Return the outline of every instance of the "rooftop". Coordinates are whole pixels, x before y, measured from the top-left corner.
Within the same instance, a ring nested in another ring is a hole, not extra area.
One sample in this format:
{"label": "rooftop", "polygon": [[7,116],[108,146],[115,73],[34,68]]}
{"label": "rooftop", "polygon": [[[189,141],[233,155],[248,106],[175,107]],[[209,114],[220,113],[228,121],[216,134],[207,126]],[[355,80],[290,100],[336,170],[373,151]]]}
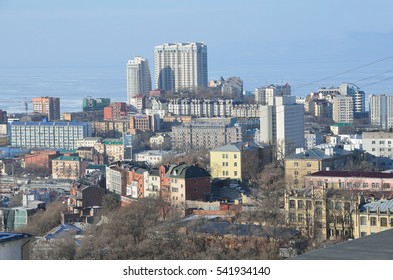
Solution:
{"label": "rooftop", "polygon": [[379,233],[377,233],[341,243],[321,249],[316,250],[293,258],[295,260],[393,260],[393,228]]}
{"label": "rooftop", "polygon": [[370,178],[385,178],[383,179],[393,178],[393,173],[372,172],[354,171],[320,171],[313,173],[310,175],[305,175],[308,177],[321,177],[319,176],[328,177],[349,177]]}
{"label": "rooftop", "polygon": [[0,235],[0,244],[25,238],[30,238],[31,236],[30,234],[22,233],[13,233],[1,232]]}
{"label": "rooftop", "polygon": [[61,156],[56,158],[53,160],[68,161],[81,161],[81,158],[78,156]]}
{"label": "rooftop", "polygon": [[246,151],[253,150],[258,148],[256,144],[254,142],[248,141],[246,142],[239,142],[226,145],[210,150],[214,152],[216,151],[223,152],[233,152]]}
{"label": "rooftop", "polygon": [[197,166],[184,164],[179,164],[181,165],[171,166],[169,170],[166,175],[171,178],[192,178],[207,177],[211,177],[211,176],[206,170],[202,168]]}

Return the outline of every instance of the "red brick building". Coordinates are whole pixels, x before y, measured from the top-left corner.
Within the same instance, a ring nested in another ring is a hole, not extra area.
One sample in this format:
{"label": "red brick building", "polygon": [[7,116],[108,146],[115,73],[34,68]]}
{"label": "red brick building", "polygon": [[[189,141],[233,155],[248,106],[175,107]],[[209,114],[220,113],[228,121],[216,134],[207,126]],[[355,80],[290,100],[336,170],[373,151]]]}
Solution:
{"label": "red brick building", "polygon": [[52,150],[40,150],[38,151],[32,151],[31,154],[25,154],[24,157],[24,164],[25,168],[43,168],[51,170],[52,168],[52,160],[56,158],[60,155],[58,151]]}
{"label": "red brick building", "polygon": [[111,120],[122,119],[126,117],[127,115],[127,104],[124,102],[112,102],[110,105],[104,108],[104,120]]}

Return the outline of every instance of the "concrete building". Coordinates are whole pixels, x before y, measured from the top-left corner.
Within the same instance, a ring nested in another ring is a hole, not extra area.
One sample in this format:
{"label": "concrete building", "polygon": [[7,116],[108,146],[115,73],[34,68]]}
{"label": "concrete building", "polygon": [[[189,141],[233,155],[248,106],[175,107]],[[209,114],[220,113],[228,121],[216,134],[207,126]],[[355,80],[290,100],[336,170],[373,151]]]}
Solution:
{"label": "concrete building", "polygon": [[60,120],[60,98],[52,97],[37,97],[32,99],[33,113],[42,113],[47,115],[48,117],[48,121],[55,121]]}
{"label": "concrete building", "polygon": [[312,115],[316,117],[321,118],[332,119],[333,113],[333,107],[332,103],[327,100],[323,99],[318,99],[308,102],[308,112]]}
{"label": "concrete building", "polygon": [[122,139],[106,139],[101,143],[104,145],[105,153],[104,153],[109,162],[118,161],[120,161],[124,159],[125,148]]}
{"label": "concrete building", "polygon": [[24,157],[23,164],[24,168],[42,168],[52,170],[52,160],[58,157],[59,156],[59,152],[54,150],[36,150],[38,151],[33,151],[29,154],[25,154]]}
{"label": "concrete building", "polygon": [[169,134],[165,133],[160,133],[162,134],[153,135],[149,140],[150,147],[153,149],[166,150],[170,150],[171,148],[171,137]]}
{"label": "concrete building", "polygon": [[271,162],[272,158],[271,152],[271,147],[259,147],[254,142],[248,141],[246,142],[241,142],[229,144],[210,150],[210,162],[211,174],[213,178],[227,178],[232,179],[247,180],[258,173],[259,170],[266,164]]}
{"label": "concrete building", "polygon": [[386,130],[393,128],[393,95],[379,94],[381,95],[370,95],[369,100],[369,109],[370,125],[381,129]]}
{"label": "concrete building", "polygon": [[127,64],[127,88],[128,104],[133,104],[132,99],[140,95],[147,96],[151,90],[151,77],[148,60],[137,55],[133,60],[129,60]]}
{"label": "concrete building", "polygon": [[83,161],[81,157],[75,156],[61,156],[52,160],[52,178],[57,179],[65,179],[76,180],[82,177],[88,164],[88,162]]}
{"label": "concrete building", "polygon": [[288,84],[280,85],[276,84],[276,85],[271,84],[273,85],[263,86],[265,87],[256,88],[254,92],[255,96],[255,100],[257,104],[266,105],[269,103],[269,98],[281,96],[290,96],[291,94],[291,86]]}
{"label": "concrete building", "polygon": [[198,87],[207,87],[208,80],[207,47],[204,43],[197,42],[191,43],[169,43],[161,45],[155,47],[154,51],[155,55],[155,88],[170,91],[180,91],[186,89],[194,89]]}
{"label": "concrete building", "polygon": [[146,106],[146,96],[141,94],[134,96],[129,99],[130,110],[134,112],[142,112],[145,110]]}
{"label": "concrete building", "polygon": [[243,81],[239,78],[241,77],[230,77],[224,81],[221,88],[222,93],[231,97],[232,98],[240,99],[242,97],[243,93]]}
{"label": "concrete building", "polygon": [[271,144],[276,146],[276,157],[282,159],[284,156],[297,148],[304,148],[304,106],[296,103],[296,98],[293,96],[283,96],[281,97],[269,97],[267,105],[260,106],[260,126],[261,136],[260,138],[262,143]]}
{"label": "concrete building", "polygon": [[313,148],[318,145],[322,144],[322,135],[321,133],[317,131],[313,131],[307,130],[304,135],[305,135],[305,149],[308,150]]}
{"label": "concrete building", "polygon": [[247,127],[244,125],[237,123],[237,118],[214,118],[210,119],[202,119],[189,123],[185,123],[179,126],[172,126],[172,149],[184,152],[195,150],[207,149],[211,149],[231,143],[241,142],[245,140]]}
{"label": "concrete building", "polygon": [[340,95],[342,96],[335,96],[333,100],[333,120],[338,123],[353,123],[354,115],[354,111],[353,98],[350,96],[346,96]]}
{"label": "concrete building", "polygon": [[4,111],[0,109],[0,124],[6,124],[7,122],[7,111]]}
{"label": "concrete building", "polygon": [[95,137],[114,138],[120,137],[124,134],[123,133],[128,131],[130,126],[130,120],[128,119],[123,119],[125,120],[108,121],[92,122],[90,123],[92,127],[93,134]]}
{"label": "concrete building", "polygon": [[363,138],[363,149],[369,153],[377,157],[383,157],[391,159],[393,159],[393,132],[385,132],[382,131],[378,132],[363,132],[362,136]]}
{"label": "concrete building", "polygon": [[338,170],[342,169],[350,164],[355,160],[363,158],[363,153],[357,150],[353,151],[348,151],[338,147],[327,146],[323,147],[318,147],[318,146],[310,150],[302,150],[294,154],[288,156],[284,158],[285,172],[285,181],[295,189],[302,188],[304,185],[304,176],[320,171],[329,170]]}
{"label": "concrete building", "polygon": [[105,107],[109,106],[111,102],[111,99],[109,98],[93,98],[89,96],[90,97],[84,97],[83,100],[83,112],[102,111],[103,111]]}
{"label": "concrete building", "polygon": [[155,150],[148,150],[138,153],[137,153],[134,155],[135,161],[140,162],[147,162],[149,165],[157,167],[162,164],[163,158],[168,155],[169,155],[169,152],[165,151]]}
{"label": "concrete building", "polygon": [[82,140],[86,137],[91,137],[92,133],[91,127],[89,123],[67,122],[14,122],[10,124],[11,130],[11,143],[12,147],[18,147],[30,149],[38,148],[39,149],[73,149],[77,148],[76,144],[78,140]]}
{"label": "concrete building", "polygon": [[30,260],[30,245],[32,236],[30,234],[22,233],[0,232],[0,260]]}
{"label": "concrete building", "polygon": [[126,118],[128,112],[127,109],[127,104],[124,102],[112,102],[110,105],[104,108],[104,120],[117,120]]}
{"label": "concrete building", "polygon": [[130,123],[129,130],[130,132],[135,134],[137,130],[142,131],[150,131],[154,132],[160,130],[160,123],[161,123],[159,115],[152,115],[135,114],[137,115],[130,116]]}

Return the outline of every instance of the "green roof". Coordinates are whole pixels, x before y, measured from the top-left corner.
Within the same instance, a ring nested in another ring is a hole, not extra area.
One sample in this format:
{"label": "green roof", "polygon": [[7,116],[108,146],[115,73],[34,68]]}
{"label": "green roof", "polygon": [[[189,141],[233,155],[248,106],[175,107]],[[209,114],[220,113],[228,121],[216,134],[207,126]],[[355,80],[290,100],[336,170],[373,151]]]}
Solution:
{"label": "green roof", "polygon": [[202,168],[197,166],[184,164],[182,164],[175,166],[171,166],[167,174],[171,178],[192,178],[207,177],[211,177],[211,176],[206,170]]}
{"label": "green roof", "polygon": [[108,145],[122,145],[123,143],[123,141],[104,141],[103,144]]}
{"label": "green roof", "polygon": [[69,161],[81,161],[81,158],[78,156],[61,156],[56,158],[53,160]]}
{"label": "green roof", "polygon": [[348,123],[336,123],[330,126],[343,127],[348,126],[352,126],[352,124]]}

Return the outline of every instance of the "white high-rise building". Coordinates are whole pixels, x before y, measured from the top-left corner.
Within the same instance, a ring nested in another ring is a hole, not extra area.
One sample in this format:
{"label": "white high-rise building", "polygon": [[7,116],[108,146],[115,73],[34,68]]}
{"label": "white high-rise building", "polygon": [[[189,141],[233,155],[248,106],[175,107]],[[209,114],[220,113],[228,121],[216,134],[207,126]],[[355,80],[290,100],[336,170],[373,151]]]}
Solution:
{"label": "white high-rise building", "polygon": [[155,87],[161,89],[169,91],[178,91],[184,89],[194,89],[199,86],[206,87],[208,82],[207,75],[208,70],[207,63],[207,47],[204,43],[197,42],[191,43],[169,43],[161,45],[155,47]]}
{"label": "white high-rise building", "polygon": [[333,120],[337,123],[353,123],[354,115],[353,96],[348,96],[342,95],[340,96],[335,96],[333,99]]}
{"label": "white high-rise building", "polygon": [[304,148],[304,143],[305,139],[304,134],[304,104],[296,104],[296,96],[281,96],[279,97],[269,97],[267,101],[267,105],[260,106],[260,124],[261,142],[276,145],[277,149],[277,158],[282,159],[287,154],[297,148]]}
{"label": "white high-rise building", "polygon": [[255,100],[257,104],[260,104],[265,105],[268,103],[268,99],[271,97],[282,96],[287,96],[291,95],[291,87],[288,83],[284,85],[270,85],[258,88],[256,88],[254,92],[255,94]]}
{"label": "white high-rise building", "polygon": [[379,94],[381,95],[370,95],[369,103],[369,107],[370,123],[372,126],[376,126],[382,129],[386,130],[393,127],[393,95]]}
{"label": "white high-rise building", "polygon": [[151,77],[148,60],[138,56],[136,56],[133,60],[129,60],[127,64],[127,84],[128,104],[131,104],[131,99],[139,95],[143,95],[147,96],[151,89]]}

